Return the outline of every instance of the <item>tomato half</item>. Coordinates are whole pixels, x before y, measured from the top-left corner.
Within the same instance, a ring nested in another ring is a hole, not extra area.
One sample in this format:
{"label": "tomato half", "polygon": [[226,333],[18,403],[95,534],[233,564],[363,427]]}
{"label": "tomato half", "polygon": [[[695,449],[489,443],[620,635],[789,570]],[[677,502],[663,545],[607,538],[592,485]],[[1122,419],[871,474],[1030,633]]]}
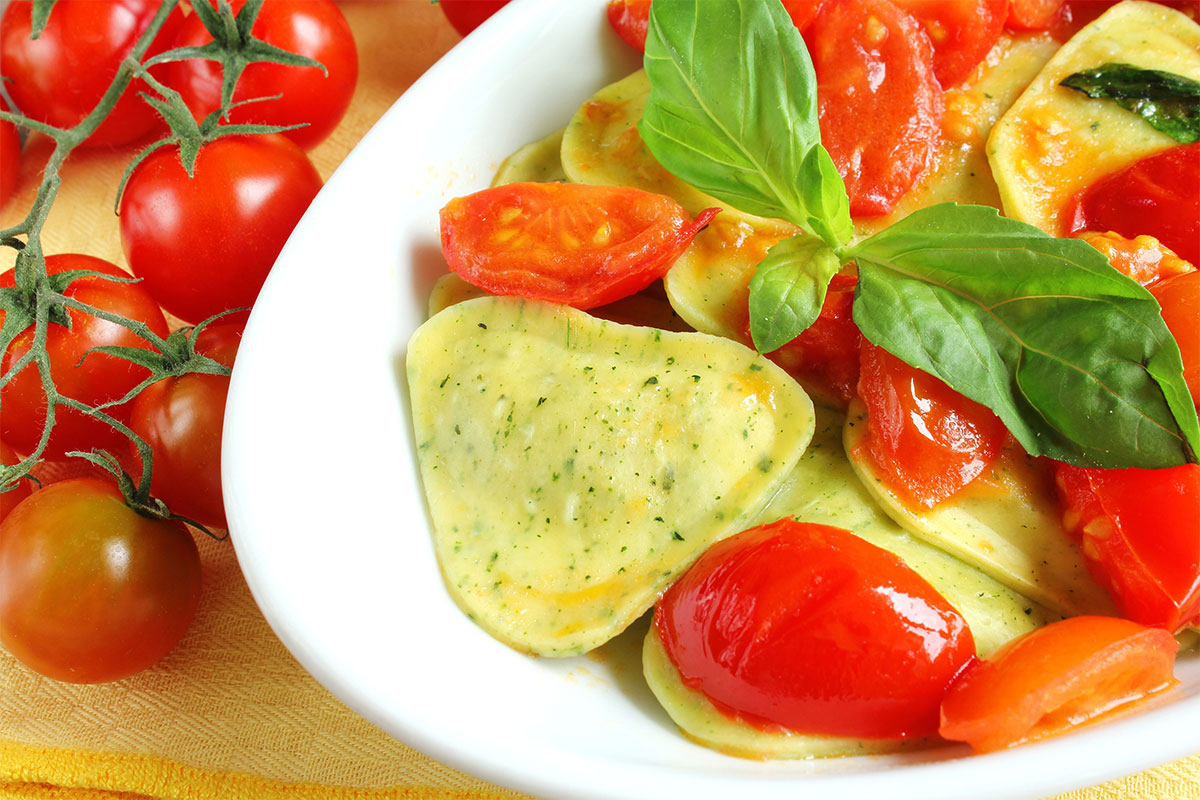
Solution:
{"label": "tomato half", "polygon": [[[72,309],[70,328],[53,323],[49,326],[46,344],[52,377],[59,393],[91,406],[120,398],[149,374],[146,369],[114,356],[98,353],[84,356],[90,348],[104,346],[151,348],[147,342],[124,327]],[[19,452],[29,454],[36,449],[45,422],[46,400],[36,365],[30,364],[0,390],[3,413],[0,417],[0,435]],[[96,276],[73,281],[64,293],[81,302],[146,324],[155,334],[164,337],[168,334],[167,323],[157,303],[139,283],[116,283]],[[127,449],[127,438],[106,424],[60,405],[56,412],[56,423],[45,454],[47,458],[61,457],[66,451],[102,448],[119,455]],[[105,260],[78,254],[62,254],[45,257],[48,273],[85,269],[130,278],[128,274]],[[35,332],[32,326],[17,336],[0,361],[0,371],[6,371],[30,349]],[[125,423],[128,419],[129,404],[107,409],[108,414]],[[14,274],[11,270],[0,276],[0,287],[14,288]]]}
{"label": "tomato half", "polygon": [[1009,0],[894,0],[898,6],[914,16],[923,26],[932,43],[934,74],[943,87],[953,86],[969,76],[999,39],[1009,12]]}
{"label": "tomato half", "polygon": [[947,739],[966,742],[979,752],[993,751],[1052,736],[1174,685],[1172,670],[1178,644],[1170,632],[1111,617],[1079,616],[1052,623],[1013,640],[982,661],[975,662],[948,690],[942,704],[940,734]]}
{"label": "tomato half", "polygon": [[134,274],[143,279],[145,288],[167,311],[188,322],[198,322],[224,310],[252,305],[284,243],[321,187],[321,178],[302,150],[289,140],[275,135],[222,137],[200,148],[193,179],[187,176],[176,147],[160,148],[138,165],[129,178],[120,203],[120,227],[123,250]]}
{"label": "tomato half", "polygon": [[1150,291],[1160,303],[1163,319],[1174,336],[1180,349],[1184,368],[1184,376],[1195,404],[1200,405],[1200,271],[1192,271],[1159,282],[1150,287]]}
{"label": "tomato half", "polygon": [[[320,61],[327,73],[316,67],[302,67],[260,62],[248,65],[239,80],[232,99],[236,102],[256,98],[274,98],[237,107],[229,113],[230,122],[288,126],[302,123],[307,126],[282,133],[301,147],[309,150],[329,135],[344,116],[351,100],[358,78],[358,55],[352,32],[339,7],[331,0],[267,0],[262,6],[252,29],[253,35],[269,44]],[[219,62],[202,59],[190,59],[169,63],[165,82],[179,92],[198,121],[220,107],[222,72]],[[175,41],[175,47],[203,46],[213,40],[195,13],[186,20]],[[244,4],[244,0],[232,3],[236,11]]]}
{"label": "tomato half", "polygon": [[[15,482],[8,491],[0,492],[0,522],[4,519],[12,509],[32,492],[32,482],[27,478],[22,478]],[[16,464],[22,459],[4,442],[0,440],[0,463],[11,466]]]}
{"label": "tomato half", "polygon": [[1171,148],[1138,161],[1125,169],[1101,179],[1068,202],[1063,218],[1064,232],[1095,231],[1114,231],[1130,238],[1143,234],[1153,236],[1193,265],[1200,265],[1200,143]]}
{"label": "tomato half", "polygon": [[718,209],[708,209],[692,220],[684,209],[669,197],[626,187],[557,183],[515,183],[495,187],[452,200],[441,210],[441,236],[443,252],[450,267],[466,281],[494,294],[513,295],[567,304],[586,310],[638,292],[662,276]]}
{"label": "tomato half", "polygon": [[465,36],[471,32],[489,18],[502,7],[507,4],[510,0],[437,0],[446,18],[460,35]]}
{"label": "tomato half", "polygon": [[[221,485],[221,448],[224,411],[229,385],[229,376],[190,373],[160,381],[144,389],[133,402],[129,426],[152,447],[154,459],[151,491],[175,513],[210,527],[227,528]],[[205,327],[195,339],[194,350],[232,368],[245,320],[223,318]],[[137,461],[137,448],[131,445],[131,456]]]}
{"label": "tomato half", "polygon": [[[0,73],[12,80],[5,85],[14,103],[27,117],[62,128],[71,128],[91,112],[113,80],[121,62],[151,22],[161,3],[156,0],[57,0],[41,35],[31,40],[31,1],[11,0],[0,20]],[[160,125],[162,120],[136,93],[150,91],[142,80],[134,80],[122,95],[115,108],[87,141],[90,146],[115,146],[138,140]],[[168,48],[182,20],[182,13],[174,10],[146,55],[152,55]],[[163,74],[155,67],[155,76]]]}
{"label": "tomato half", "polygon": [[760,727],[780,726],[797,732],[869,738],[920,737],[937,731],[939,703],[948,684],[974,656],[974,641],[965,621],[926,581],[894,555],[838,528],[785,519],[738,534],[711,546],[667,592],[656,608],[654,623],[667,653],[687,686],[705,694],[721,711]]}
{"label": "tomato half", "polygon": [[29,668],[57,680],[80,683],[116,681],[153,665],[172,649],[185,632],[196,610],[201,589],[201,567],[197,548],[187,528],[178,521],[149,519],[131,511],[112,482],[86,478],[57,482],[33,493],[0,524],[0,644]]}
{"label": "tomato half", "polygon": [[[4,120],[0,120],[0,208],[4,205],[17,186],[20,167],[20,160],[21,142],[16,126],[12,123]],[[0,110],[9,110],[7,105],[0,99]]]}
{"label": "tomato half", "polygon": [[1064,4],[1064,0],[1011,0],[1010,10],[1006,21],[1008,26],[1017,30],[1047,30],[1055,23]]}
{"label": "tomato half", "polygon": [[1057,464],[1055,478],[1063,508],[1064,528],[1082,541],[1082,552],[1092,573],[1109,591],[1122,615],[1137,622],[1176,631],[1200,620],[1200,464],[1188,464],[1166,469],[1096,469]]}
{"label": "tomato half", "polygon": [[859,392],[867,411],[866,453],[901,500],[916,511],[933,508],[981,475],[997,459],[1008,431],[991,410],[962,396],[936,377],[910,366],[885,350],[864,340],[861,349]]}
{"label": "tomato half", "polygon": [[805,35],[814,64],[818,85],[818,108],[822,140],[846,183],[852,214],[859,216],[885,214],[932,167],[942,140],[941,123],[944,112],[942,89],[934,76],[932,44],[919,21],[887,0],[845,0],[824,5]]}

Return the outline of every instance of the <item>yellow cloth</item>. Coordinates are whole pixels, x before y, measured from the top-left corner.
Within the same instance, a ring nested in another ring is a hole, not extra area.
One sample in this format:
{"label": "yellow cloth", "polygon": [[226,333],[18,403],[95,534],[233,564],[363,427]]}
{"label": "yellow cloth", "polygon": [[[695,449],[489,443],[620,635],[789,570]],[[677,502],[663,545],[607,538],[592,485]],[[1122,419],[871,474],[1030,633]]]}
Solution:
{"label": "yellow cloth", "polygon": [[[230,544],[200,537],[205,583],[197,619],[183,641],[161,664],[128,680],[100,686],[73,686],[39,678],[0,650],[0,800],[274,800],[496,800],[523,797],[449,769],[386,735],[343,706],[302,669],[273,634],[250,596]],[[386,107],[458,39],[429,0],[348,0],[341,4],[354,30],[360,50],[361,80],[349,115],[332,137],[311,154],[326,178]],[[77,153],[63,171],[64,184],[44,236],[46,252],[85,252],[124,264],[112,206],[115,190],[130,153]],[[1200,797],[1200,756],[1100,787],[1063,796],[1072,800],[1179,800]],[[29,205],[48,147],[35,139],[25,151],[19,194],[0,213],[0,227],[12,224]]]}

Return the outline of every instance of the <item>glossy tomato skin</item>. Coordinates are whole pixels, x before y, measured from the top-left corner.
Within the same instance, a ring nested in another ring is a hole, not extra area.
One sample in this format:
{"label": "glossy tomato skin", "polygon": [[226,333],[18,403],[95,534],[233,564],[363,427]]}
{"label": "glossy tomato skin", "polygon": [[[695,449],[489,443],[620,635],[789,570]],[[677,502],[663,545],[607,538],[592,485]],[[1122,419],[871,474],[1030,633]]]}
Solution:
{"label": "glossy tomato skin", "polygon": [[[130,427],[152,447],[154,458],[151,493],[166,503],[172,512],[210,527],[227,528],[221,485],[221,447],[224,412],[229,386],[229,376],[195,373],[161,380],[144,389],[133,402]],[[221,319],[205,327],[193,342],[196,351],[232,368],[241,337],[244,319]],[[137,448],[131,445],[131,456],[137,460]]]}
{"label": "glossy tomato skin", "polygon": [[[90,112],[110,85],[121,62],[150,23],[160,4],[154,0],[58,0],[39,39],[30,39],[32,3],[27,0],[11,0],[0,20],[0,73],[13,80],[5,85],[18,108],[29,117],[64,129],[75,126]],[[139,140],[161,124],[160,118],[136,93],[150,89],[142,80],[135,80],[130,84],[108,117],[86,142],[91,146],[116,146]],[[147,54],[152,55],[168,48],[182,20],[182,12],[174,10]]]}
{"label": "glossy tomato skin", "polygon": [[[510,1],[508,0],[438,0],[439,5],[448,21],[460,35],[465,36],[470,33]],[[645,4],[648,9],[649,0],[645,0]]]}
{"label": "glossy tomato skin", "polygon": [[1063,510],[1064,528],[1081,541],[1083,553],[1090,571],[1109,591],[1122,615],[1141,624],[1160,627],[1173,632],[1200,621],[1200,464],[1188,464],[1166,469],[1096,469],[1057,464],[1055,478]]}
{"label": "glossy tomato skin", "polygon": [[[648,30],[650,7],[650,0],[609,0],[607,6],[607,14],[610,25],[624,41],[639,50],[644,51]],[[826,0],[783,0],[783,4],[797,29],[803,32],[820,10]]]}
{"label": "glossy tomato skin", "polygon": [[921,737],[937,729],[939,705],[945,688],[974,657],[974,641],[964,619],[929,584],[895,556],[841,529],[785,519],[737,534],[710,547],[666,593],[655,610],[654,625],[663,645],[686,685],[704,693],[721,711],[760,727],[781,727],[796,732],[868,738]]}
{"label": "glossy tomato skin", "polygon": [[[0,120],[0,207],[3,207],[17,186],[20,168],[21,141],[16,126],[11,122]],[[0,110],[9,110],[6,104],[0,99]]]}
{"label": "glossy tomato skin", "polygon": [[933,49],[933,66],[935,75],[941,85],[948,88],[964,80],[984,58],[999,39],[1009,13],[1009,0],[895,0],[896,4],[919,20],[929,36]]}
{"label": "glossy tomato skin", "polygon": [[[358,78],[358,55],[352,32],[339,7],[331,0],[266,0],[253,26],[252,34],[267,43],[321,62],[326,69],[265,63],[252,63],[244,70],[233,96],[234,101],[281,96],[232,109],[229,117],[232,122],[286,126],[307,123],[304,127],[282,133],[307,151],[325,139],[337,126],[349,106]],[[220,107],[222,72],[220,63],[199,58],[173,62],[167,67],[166,83],[180,93],[198,121]],[[213,40],[197,16],[192,14],[183,25],[175,41],[175,47],[203,46]],[[244,4],[244,0],[232,4],[237,11]]]}
{"label": "glossy tomato skin", "polygon": [[908,506],[919,513],[947,499],[986,471],[999,455],[1007,433],[1003,424],[989,409],[960,395],[939,379],[908,365],[879,346],[862,342],[859,394],[867,410],[866,454],[885,477],[888,486]]}
{"label": "glossy tomato skin", "polygon": [[26,666],[55,680],[91,684],[122,679],[153,665],[175,646],[192,620],[201,594],[201,567],[197,548],[185,525],[175,520],[149,520],[128,508],[112,482],[86,478],[61,481],[34,492],[0,524],[0,643]]}
{"label": "glossy tomato skin", "polygon": [[[146,369],[111,355],[96,353],[83,357],[89,349],[100,346],[151,347],[146,341],[122,326],[71,310],[72,328],[51,323],[46,345],[50,360],[51,374],[59,393],[93,406],[119,398],[148,375]],[[16,451],[27,454],[34,451],[40,438],[46,414],[46,401],[37,367],[31,364],[0,390],[0,399],[4,412],[0,417],[0,434]],[[165,338],[169,328],[158,305],[140,284],[111,282],[97,276],[73,281],[64,294],[82,302],[145,324],[156,334]],[[56,424],[44,455],[48,458],[61,457],[66,451],[102,448],[116,454],[126,452],[127,440],[121,432],[62,405],[56,410]],[[77,253],[46,256],[47,271],[54,273],[76,269],[93,270],[127,278],[131,277],[110,262]],[[31,347],[34,331],[32,326],[17,336],[0,361],[0,369],[7,371]],[[128,422],[129,404],[108,409],[106,413],[123,422]],[[13,270],[0,275],[0,287],[14,287]]]}
{"label": "glossy tomato skin", "polygon": [[284,243],[321,186],[320,175],[301,149],[278,135],[221,137],[201,148],[192,178],[187,177],[176,148],[161,148],[138,165],[128,180],[120,205],[120,226],[123,249],[134,274],[142,278],[147,291],[169,312],[193,324],[227,309],[251,306]]}
{"label": "glossy tomato skin", "polygon": [[1200,270],[1177,275],[1154,284],[1149,289],[1160,304],[1163,318],[1176,340],[1180,350],[1184,367],[1184,376],[1194,402],[1200,408]]}
{"label": "glossy tomato skin", "polygon": [[[27,478],[21,478],[8,491],[0,492],[0,522],[25,498],[32,492],[32,482]],[[0,439],[0,463],[11,466],[17,464],[21,459],[9,445]]]}
{"label": "glossy tomato skin", "polygon": [[939,731],[945,739],[968,742],[978,752],[989,752],[1052,736],[1174,685],[1172,669],[1178,644],[1169,632],[1113,617],[1081,616],[1048,624],[1006,644],[987,659],[973,663],[950,688],[943,701]]}

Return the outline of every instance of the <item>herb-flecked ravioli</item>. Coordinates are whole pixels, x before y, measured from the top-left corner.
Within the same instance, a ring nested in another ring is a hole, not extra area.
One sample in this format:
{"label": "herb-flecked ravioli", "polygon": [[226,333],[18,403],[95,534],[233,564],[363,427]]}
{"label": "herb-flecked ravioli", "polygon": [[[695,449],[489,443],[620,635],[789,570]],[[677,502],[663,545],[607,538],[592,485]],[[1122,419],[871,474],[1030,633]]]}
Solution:
{"label": "herb-flecked ravioli", "polygon": [[676,333],[618,324],[560,305],[489,296],[456,304],[427,321],[410,340],[407,364],[419,466],[433,522],[436,553],[450,593],[468,615],[493,636],[521,651],[563,657],[589,651],[624,630],[709,544],[737,532],[770,500],[804,451],[813,433],[813,407],[807,395],[780,368],[738,343],[698,333]]}

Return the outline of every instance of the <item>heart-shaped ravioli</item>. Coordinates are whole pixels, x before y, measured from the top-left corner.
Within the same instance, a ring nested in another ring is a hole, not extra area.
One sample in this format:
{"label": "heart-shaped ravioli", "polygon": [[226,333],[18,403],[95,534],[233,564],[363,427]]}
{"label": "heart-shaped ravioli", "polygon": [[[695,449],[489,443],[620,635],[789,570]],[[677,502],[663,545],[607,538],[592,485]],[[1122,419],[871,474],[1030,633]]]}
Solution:
{"label": "heart-shaped ravioli", "polygon": [[699,333],[677,333],[617,324],[566,307],[535,301],[486,297],[457,304],[430,319],[413,335],[406,358],[420,471],[433,521],[436,552],[449,590],[466,613],[493,636],[524,652],[562,656],[583,653],[609,640],[650,607],[665,587],[711,543],[739,531],[771,498],[802,455],[814,431],[813,407],[806,393],[779,368],[739,343]]}

